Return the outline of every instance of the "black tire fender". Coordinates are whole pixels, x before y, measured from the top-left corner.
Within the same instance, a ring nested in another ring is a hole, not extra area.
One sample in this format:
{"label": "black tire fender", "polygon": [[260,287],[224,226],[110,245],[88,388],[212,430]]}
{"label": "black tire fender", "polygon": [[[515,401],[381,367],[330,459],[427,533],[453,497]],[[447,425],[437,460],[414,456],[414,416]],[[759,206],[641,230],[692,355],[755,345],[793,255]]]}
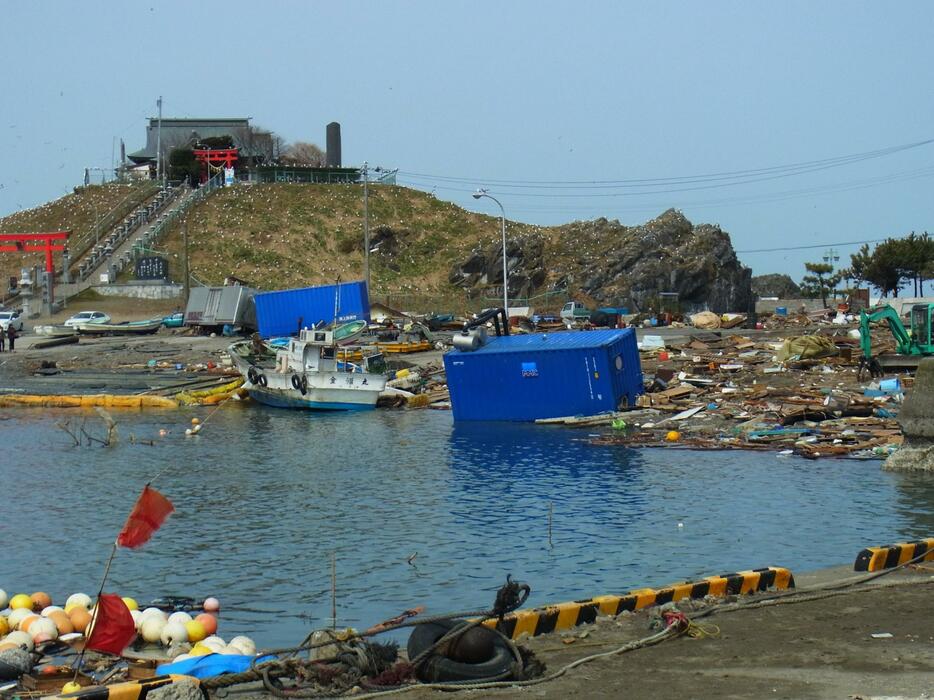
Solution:
{"label": "black tire fender", "polygon": [[248,370],[247,375],[248,380],[253,384],[257,384],[258,373],[255,367],[251,366]]}
{"label": "black tire fender", "polygon": [[[417,677],[424,682],[454,682],[475,681],[495,678],[506,679],[507,673],[511,678],[516,660],[503,638],[496,633],[493,656],[489,660],[479,663],[463,663],[435,654],[426,659],[416,670]],[[408,656],[410,660],[415,658],[433,645],[442,637],[454,628],[465,624],[465,620],[451,619],[417,625],[410,636],[407,645]]]}
{"label": "black tire fender", "polygon": [[266,376],[263,374],[258,374],[257,381],[258,384],[263,387],[266,387],[268,382]]}
{"label": "black tire fender", "polygon": [[291,377],[291,384],[294,389],[298,391],[304,396],[307,392],[307,378],[304,374],[300,375],[294,373]]}

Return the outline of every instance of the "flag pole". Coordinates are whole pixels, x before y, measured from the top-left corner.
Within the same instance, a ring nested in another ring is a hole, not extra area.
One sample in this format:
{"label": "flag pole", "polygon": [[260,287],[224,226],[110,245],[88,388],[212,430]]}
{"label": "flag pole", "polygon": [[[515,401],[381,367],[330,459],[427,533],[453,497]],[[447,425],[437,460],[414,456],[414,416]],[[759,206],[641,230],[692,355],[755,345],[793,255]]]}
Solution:
{"label": "flag pole", "polygon": [[92,630],[97,620],[100,609],[100,598],[106,583],[107,578],[118,547],[117,541],[115,540],[106,564],[105,569],[99,589],[96,598],[97,602],[95,605],[91,620],[86,630],[85,645],[83,646],[75,665],[75,674],[72,682],[76,682],[82,665],[90,634],[87,630]]}
{"label": "flag pole", "polygon": [[[158,492],[149,488],[150,480],[144,487],[142,492],[136,501],[123,527],[112,546],[97,595],[97,602],[88,627],[85,632],[86,639],[75,666],[75,674],[73,683],[77,681],[81,666],[96,625],[101,619],[103,592],[118,546],[136,548],[147,542],[154,532],[174,510],[172,503]],[[124,646],[116,647],[116,651],[110,650],[115,648],[111,642],[119,642],[115,638],[102,647],[103,652],[119,655]],[[128,638],[123,644],[129,643],[132,638]]]}

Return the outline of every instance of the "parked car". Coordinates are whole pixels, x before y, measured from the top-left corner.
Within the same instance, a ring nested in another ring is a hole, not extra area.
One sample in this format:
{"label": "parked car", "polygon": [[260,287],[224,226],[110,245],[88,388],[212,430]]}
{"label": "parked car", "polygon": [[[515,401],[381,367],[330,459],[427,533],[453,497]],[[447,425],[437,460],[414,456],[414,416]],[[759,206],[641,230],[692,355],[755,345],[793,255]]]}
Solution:
{"label": "parked car", "polygon": [[11,325],[18,332],[22,332],[23,328],[23,321],[20,314],[20,311],[14,311],[6,310],[4,311],[0,311],[0,328],[5,332]]}
{"label": "parked car", "polygon": [[184,312],[176,312],[163,318],[163,325],[167,328],[180,328],[184,326]]}
{"label": "parked car", "polygon": [[73,327],[90,324],[103,324],[110,323],[111,317],[103,312],[95,311],[83,311],[74,315],[65,321],[64,326]]}

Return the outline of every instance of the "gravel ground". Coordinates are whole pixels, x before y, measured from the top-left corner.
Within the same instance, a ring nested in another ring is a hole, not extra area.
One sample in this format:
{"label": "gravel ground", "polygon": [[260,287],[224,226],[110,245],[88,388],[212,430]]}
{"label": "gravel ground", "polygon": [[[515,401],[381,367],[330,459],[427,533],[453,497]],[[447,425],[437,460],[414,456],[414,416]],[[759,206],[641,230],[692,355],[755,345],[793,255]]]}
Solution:
{"label": "gravel ground", "polygon": [[[613,654],[587,662],[554,679],[523,687],[465,690],[453,697],[532,698],[579,698],[649,700],[780,698],[790,700],[901,700],[929,698],[934,694],[934,634],[929,621],[934,610],[934,566],[897,572],[871,584],[858,584],[819,600],[807,600],[805,595],[789,598],[777,605],[755,606],[770,594],[740,597],[738,609],[696,619],[709,634],[698,638],[683,636],[622,654]],[[612,651],[656,632],[657,607],[615,618],[601,617],[595,624],[519,641],[546,665],[546,676],[579,659]],[[819,584],[853,578],[853,572],[838,568],[799,577],[799,593]],[[257,682],[226,689],[227,696],[239,700],[266,700],[275,696],[265,693]],[[452,697],[450,691],[416,687],[395,696],[419,700]]]}

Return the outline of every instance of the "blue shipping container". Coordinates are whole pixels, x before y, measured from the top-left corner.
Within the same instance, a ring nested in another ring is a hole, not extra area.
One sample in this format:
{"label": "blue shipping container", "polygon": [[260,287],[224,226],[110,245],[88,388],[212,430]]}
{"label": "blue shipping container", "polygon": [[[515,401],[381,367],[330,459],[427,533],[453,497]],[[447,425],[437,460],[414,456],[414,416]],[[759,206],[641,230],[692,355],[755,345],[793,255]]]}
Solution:
{"label": "blue shipping container", "polygon": [[370,321],[368,297],[365,282],[360,281],[333,285],[258,293],[254,296],[258,332],[262,338],[291,335],[297,333],[300,318],[302,327],[311,327],[322,321],[329,324],[335,319],[335,301],[337,297],[338,307],[337,319],[339,323],[360,320]]}
{"label": "blue shipping container", "polygon": [[634,405],[637,396],[643,392],[642,372],[634,329],[575,331],[506,336],[490,339],[487,344],[474,351],[451,350],[443,356],[455,421],[530,421],[535,419],[577,415],[593,415]]}

